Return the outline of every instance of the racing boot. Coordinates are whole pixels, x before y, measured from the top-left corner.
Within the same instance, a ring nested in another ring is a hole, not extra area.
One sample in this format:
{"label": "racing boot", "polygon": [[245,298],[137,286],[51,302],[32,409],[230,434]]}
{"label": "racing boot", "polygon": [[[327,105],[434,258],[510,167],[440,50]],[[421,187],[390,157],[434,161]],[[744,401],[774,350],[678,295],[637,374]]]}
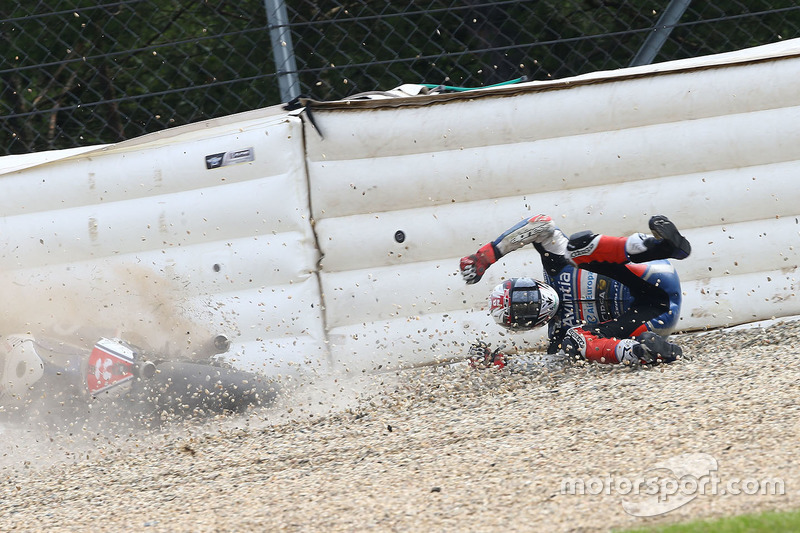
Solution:
{"label": "racing boot", "polygon": [[674,224],[666,217],[662,215],[656,215],[650,218],[649,225],[653,236],[640,233],[630,236],[625,243],[625,250],[630,261],[634,263],[642,263],[654,260],[673,258],[674,259],[683,259],[689,256],[691,252],[691,246],[689,242],[678,230]]}
{"label": "racing boot", "polygon": [[670,245],[672,249],[671,257],[677,259],[683,259],[689,256],[691,252],[691,246],[689,242],[678,230],[674,224],[665,215],[654,215],[649,221],[649,227],[654,237]]}
{"label": "racing boot", "polygon": [[648,331],[641,334],[635,338],[638,344],[633,346],[632,351],[635,356],[644,364],[672,363],[684,354],[681,347],[676,344],[669,342],[661,336],[653,332]]}

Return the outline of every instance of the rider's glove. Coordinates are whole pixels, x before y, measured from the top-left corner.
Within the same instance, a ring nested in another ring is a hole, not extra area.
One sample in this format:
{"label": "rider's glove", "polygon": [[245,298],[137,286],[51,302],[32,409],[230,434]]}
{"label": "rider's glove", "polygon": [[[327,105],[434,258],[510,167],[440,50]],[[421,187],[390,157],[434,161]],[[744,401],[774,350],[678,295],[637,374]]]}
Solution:
{"label": "rider's glove", "polygon": [[479,281],[489,266],[496,262],[497,258],[497,254],[493,244],[489,243],[482,247],[474,254],[461,258],[460,263],[460,271],[463,278],[467,284],[473,284]]}
{"label": "rider's glove", "polygon": [[472,368],[488,368],[495,366],[502,369],[506,363],[506,355],[500,351],[505,348],[505,344],[500,346],[493,351],[486,342],[480,341],[471,345],[469,351],[469,363]]}

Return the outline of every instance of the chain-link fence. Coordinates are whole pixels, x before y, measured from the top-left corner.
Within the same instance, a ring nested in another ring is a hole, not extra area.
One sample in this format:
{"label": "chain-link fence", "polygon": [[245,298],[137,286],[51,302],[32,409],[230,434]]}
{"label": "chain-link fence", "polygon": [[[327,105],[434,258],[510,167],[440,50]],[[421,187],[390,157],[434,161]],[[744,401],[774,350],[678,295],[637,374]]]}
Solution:
{"label": "chain-link fence", "polygon": [[427,83],[469,87],[485,86],[525,76],[529,79],[561,78],[592,71],[625,67],[647,55],[661,61],[729,51],[800,36],[800,7],[792,0],[617,0],[464,0],[329,0],[125,0],[104,3],[85,0],[45,0],[0,4],[0,31],[4,51],[0,74],[1,155],[117,141],[174,126],[279,103],[299,92],[320,100],[339,99],[360,92],[389,89],[404,83]]}

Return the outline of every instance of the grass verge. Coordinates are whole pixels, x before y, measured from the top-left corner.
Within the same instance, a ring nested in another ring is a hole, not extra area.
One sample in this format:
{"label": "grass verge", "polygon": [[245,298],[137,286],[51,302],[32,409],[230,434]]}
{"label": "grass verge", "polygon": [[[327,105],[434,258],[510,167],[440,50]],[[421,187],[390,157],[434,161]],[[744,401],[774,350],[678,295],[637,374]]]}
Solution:
{"label": "grass verge", "polygon": [[622,533],[704,533],[710,532],[719,533],[750,533],[795,532],[800,531],[800,511],[792,511],[790,512],[768,512],[728,517],[711,520],[701,520],[655,527],[626,530]]}

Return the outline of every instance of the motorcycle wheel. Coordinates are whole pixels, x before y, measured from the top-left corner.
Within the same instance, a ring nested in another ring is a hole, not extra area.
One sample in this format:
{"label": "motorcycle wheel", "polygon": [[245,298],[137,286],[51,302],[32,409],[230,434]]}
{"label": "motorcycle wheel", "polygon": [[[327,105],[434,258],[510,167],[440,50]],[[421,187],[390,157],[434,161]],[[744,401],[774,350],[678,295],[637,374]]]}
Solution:
{"label": "motorcycle wheel", "polygon": [[164,362],[157,365],[155,374],[148,382],[148,395],[160,411],[180,415],[198,415],[232,412],[241,412],[251,406],[263,406],[271,404],[277,396],[277,389],[264,378],[255,374],[221,367],[189,362]]}

